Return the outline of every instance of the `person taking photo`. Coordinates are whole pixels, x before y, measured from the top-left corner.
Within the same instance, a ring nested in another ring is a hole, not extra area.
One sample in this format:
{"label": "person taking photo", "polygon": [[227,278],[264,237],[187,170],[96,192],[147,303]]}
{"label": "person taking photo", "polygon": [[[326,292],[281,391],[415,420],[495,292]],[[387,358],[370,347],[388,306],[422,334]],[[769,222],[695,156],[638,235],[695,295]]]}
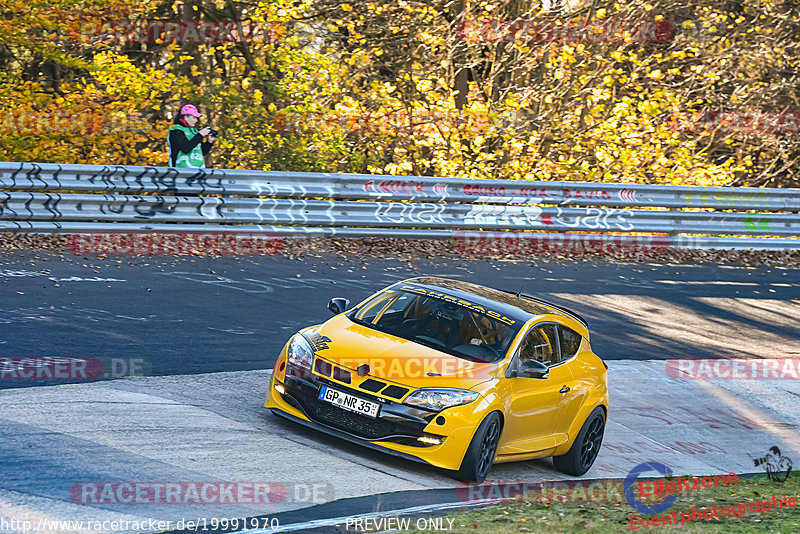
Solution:
{"label": "person taking photo", "polygon": [[205,168],[205,155],[209,153],[216,138],[217,132],[209,124],[198,130],[197,125],[201,116],[197,109],[194,105],[188,104],[181,108],[179,114],[175,117],[174,124],[168,132],[169,166],[181,168]]}

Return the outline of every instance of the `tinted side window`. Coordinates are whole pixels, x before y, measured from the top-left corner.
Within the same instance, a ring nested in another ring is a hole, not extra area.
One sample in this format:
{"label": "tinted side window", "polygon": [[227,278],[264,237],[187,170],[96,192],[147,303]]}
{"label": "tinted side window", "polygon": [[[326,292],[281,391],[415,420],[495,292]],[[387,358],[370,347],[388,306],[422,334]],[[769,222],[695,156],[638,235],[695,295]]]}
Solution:
{"label": "tinted side window", "polygon": [[572,330],[561,325],[559,330],[560,336],[560,340],[562,359],[565,360],[572,357],[577,353],[582,338],[579,334]]}
{"label": "tinted side window", "polygon": [[549,324],[533,328],[525,337],[520,347],[519,357],[521,361],[537,360],[547,365],[555,365],[560,361],[558,349],[556,345],[556,336],[555,325]]}

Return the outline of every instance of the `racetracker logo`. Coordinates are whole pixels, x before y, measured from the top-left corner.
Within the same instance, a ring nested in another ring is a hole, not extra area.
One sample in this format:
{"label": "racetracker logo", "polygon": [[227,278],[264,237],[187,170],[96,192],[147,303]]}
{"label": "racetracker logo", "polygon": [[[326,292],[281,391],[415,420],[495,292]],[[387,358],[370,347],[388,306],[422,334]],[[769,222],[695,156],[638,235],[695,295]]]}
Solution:
{"label": "racetracker logo", "polygon": [[597,235],[585,234],[547,234],[504,232],[458,232],[455,236],[456,243],[454,248],[455,252],[477,254],[542,254],[546,253],[577,254],[652,253],[664,252],[671,245],[670,237],[662,236]]}
{"label": "racetracker logo", "polygon": [[97,23],[89,22],[81,24],[81,42],[88,43],[110,45],[127,43],[136,44],[162,44],[166,43],[193,44],[251,43],[253,42],[275,44],[285,36],[287,28],[280,24],[268,24],[247,20],[207,21],[155,20],[127,21],[123,20],[108,20]]}
{"label": "racetracker logo", "polygon": [[758,111],[754,110],[734,111],[700,110],[676,112],[669,117],[667,124],[674,131],[697,134],[731,134],[754,135],[758,134],[781,135],[800,135],[800,111]]}
{"label": "racetracker logo", "polygon": [[82,136],[100,134],[107,135],[128,132],[145,133],[152,127],[141,114],[134,112],[123,114],[104,114],[98,109],[86,109],[82,111],[74,112],[70,110],[43,110],[37,111],[22,109],[12,109],[0,116],[0,133],[27,135]]}
{"label": "racetracker logo", "polygon": [[[327,361],[318,356],[315,359],[314,369],[315,373],[336,378],[340,376],[339,366],[358,372],[359,369],[368,371],[362,376],[368,375],[389,380],[396,380],[400,381],[433,376],[455,376],[464,378],[489,377],[485,369],[477,369],[466,361],[455,358],[430,357],[409,357],[400,359],[394,358],[389,360],[378,358],[338,358],[334,361]],[[349,381],[349,375],[345,381]]]}
{"label": "racetracker logo", "polygon": [[96,358],[38,357],[34,358],[22,357],[1,357],[0,362],[0,380],[87,380],[108,379],[135,376],[146,376],[152,373],[150,362],[142,358],[118,358],[104,359]]}
{"label": "racetracker logo", "polygon": [[800,379],[800,359],[787,358],[785,359],[671,359],[666,362],[666,372],[669,377],[675,379],[716,380],[749,380],[772,379]]}
{"label": "racetracker logo", "polygon": [[458,24],[456,31],[457,38],[468,43],[510,43],[517,42],[526,44],[561,43],[648,43],[667,42],[673,38],[675,30],[672,24],[664,20],[657,21],[611,20],[539,19],[468,21]]}
{"label": "racetracker logo", "polygon": [[42,135],[46,134],[83,135],[90,135],[103,130],[104,117],[87,111],[78,113],[70,113],[66,111],[39,111],[35,112],[14,110],[9,110],[0,120],[0,132],[10,134]]}
{"label": "racetracker logo", "polygon": [[73,484],[69,489],[69,498],[74,503],[88,505],[148,505],[167,505],[172,504],[185,505],[254,504],[307,503],[318,504],[333,499],[333,489],[329,484],[321,483],[307,484],[303,483],[287,484],[276,482],[187,481],[177,482],[155,482],[131,481],[129,482],[82,482]]}
{"label": "racetracker logo", "polygon": [[[548,482],[502,481],[480,484],[471,484],[463,483],[456,488],[456,494],[460,501],[469,503],[482,502],[510,501],[518,499],[545,504],[554,503],[576,503],[587,502],[620,504],[626,502],[623,482],[618,480],[576,480],[572,481]],[[655,500],[655,496],[650,495],[650,500]]]}
{"label": "racetracker logo", "polygon": [[277,234],[229,234],[223,233],[215,234],[209,233],[197,234],[70,234],[67,239],[67,248],[74,254],[146,254],[150,255],[161,254],[186,255],[270,255],[279,253],[285,248],[285,239]]}

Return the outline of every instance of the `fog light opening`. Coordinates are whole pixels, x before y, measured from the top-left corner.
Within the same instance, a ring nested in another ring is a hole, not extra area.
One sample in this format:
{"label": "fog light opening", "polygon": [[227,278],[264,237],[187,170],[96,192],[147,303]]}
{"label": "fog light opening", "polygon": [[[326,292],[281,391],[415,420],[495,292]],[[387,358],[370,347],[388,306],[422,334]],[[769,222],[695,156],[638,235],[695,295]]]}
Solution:
{"label": "fog light opening", "polygon": [[440,445],[443,441],[439,438],[431,436],[422,436],[417,438],[419,442],[431,445]]}
{"label": "fog light opening", "polygon": [[283,385],[278,383],[277,382],[274,386],[274,389],[279,393],[282,395],[285,394],[285,389]]}

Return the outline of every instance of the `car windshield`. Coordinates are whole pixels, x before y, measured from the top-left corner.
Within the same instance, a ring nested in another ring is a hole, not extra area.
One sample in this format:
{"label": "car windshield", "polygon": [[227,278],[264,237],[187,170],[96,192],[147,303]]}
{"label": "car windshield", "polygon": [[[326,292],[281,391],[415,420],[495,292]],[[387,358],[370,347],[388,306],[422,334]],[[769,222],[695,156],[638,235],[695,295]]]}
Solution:
{"label": "car windshield", "polygon": [[347,316],[355,322],[447,353],[470,361],[483,362],[496,362],[503,358],[522,323],[501,317],[497,319],[490,316],[481,307],[469,305],[463,301],[457,302],[401,290],[387,290],[377,294]]}

